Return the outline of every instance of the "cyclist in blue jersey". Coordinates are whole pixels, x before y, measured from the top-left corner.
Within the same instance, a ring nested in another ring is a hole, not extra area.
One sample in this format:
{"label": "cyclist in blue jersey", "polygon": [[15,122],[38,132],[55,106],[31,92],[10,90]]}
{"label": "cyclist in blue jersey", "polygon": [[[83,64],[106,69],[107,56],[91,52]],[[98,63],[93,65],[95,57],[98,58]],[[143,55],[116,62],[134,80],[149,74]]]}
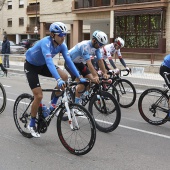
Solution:
{"label": "cyclist in blue jersey", "polygon": [[[57,83],[57,88],[59,88],[63,89],[65,86],[65,82],[68,78],[67,74],[63,71],[57,66],[55,66],[53,62],[53,57],[57,54],[61,52],[67,64],[72,72],[80,82],[86,82],[86,79],[80,77],[79,73],[76,68],[74,64],[68,54],[68,49],[64,41],[67,31],[66,25],[61,22],[56,22],[52,24],[51,24],[49,29],[50,33],[50,36],[45,37],[39,41],[32,47],[27,50],[26,55],[26,60],[24,66],[24,70],[30,87],[32,91],[34,96],[34,100],[32,104],[31,111],[31,119],[30,123],[27,128],[34,137],[40,137],[40,135],[36,130],[35,124],[35,120],[39,106],[43,97],[42,91],[39,80],[38,75],[42,75],[48,77],[53,77],[56,79]],[[52,99],[52,104],[56,104],[58,97],[54,97],[53,101]]]}
{"label": "cyclist in blue jersey", "polygon": [[[169,88],[170,90],[170,75],[167,75],[168,81],[165,77],[164,72],[170,73],[170,54],[169,54],[167,55],[166,55],[160,67],[160,72],[159,70],[160,75],[164,78],[166,84]],[[169,105],[169,115],[168,119],[170,122],[170,97],[169,99],[169,103],[168,101]]]}
{"label": "cyclist in blue jersey", "polygon": [[[100,51],[100,48],[106,44],[107,44],[108,40],[107,36],[104,32],[97,30],[93,33],[91,40],[86,40],[79,43],[69,50],[69,53],[70,57],[79,71],[82,76],[96,83],[99,83],[99,78],[97,73],[91,62],[91,58],[90,57],[91,55],[95,55],[97,58],[98,64],[103,73],[103,77],[106,78],[108,78],[107,72],[104,65]],[[75,101],[77,103],[79,103],[81,94],[78,92],[83,90],[83,86],[82,85],[78,85],[76,88]],[[65,67],[66,69],[70,74],[73,80],[74,79],[75,79],[74,75],[72,75],[72,72],[71,72],[67,63],[65,63]]]}

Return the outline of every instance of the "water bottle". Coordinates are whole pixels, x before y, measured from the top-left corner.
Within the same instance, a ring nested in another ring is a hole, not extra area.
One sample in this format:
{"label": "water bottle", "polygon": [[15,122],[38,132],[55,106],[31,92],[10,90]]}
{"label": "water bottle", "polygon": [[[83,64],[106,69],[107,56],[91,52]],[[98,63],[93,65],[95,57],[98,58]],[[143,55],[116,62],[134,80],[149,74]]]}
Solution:
{"label": "water bottle", "polygon": [[47,106],[43,105],[42,108],[42,113],[44,117],[45,118],[49,116],[49,108],[48,110]]}
{"label": "water bottle", "polygon": [[90,92],[86,91],[81,95],[81,99],[86,99],[86,95],[87,97],[89,93]]}
{"label": "water bottle", "polygon": [[50,112],[54,110],[56,106],[54,105],[56,104],[51,104],[51,107],[50,105],[49,110]]}

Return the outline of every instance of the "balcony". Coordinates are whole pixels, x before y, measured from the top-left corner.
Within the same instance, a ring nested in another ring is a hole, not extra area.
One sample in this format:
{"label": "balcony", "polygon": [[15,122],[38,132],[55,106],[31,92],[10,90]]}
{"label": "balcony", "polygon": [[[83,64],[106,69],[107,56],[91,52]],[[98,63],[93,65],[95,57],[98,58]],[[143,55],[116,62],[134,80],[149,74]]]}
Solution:
{"label": "balcony", "polygon": [[151,9],[156,8],[167,7],[168,5],[168,0],[73,0],[72,3],[72,12],[75,13],[79,13],[96,12],[109,11],[114,10],[114,11],[138,9],[142,9],[146,8],[148,9],[153,8]]}
{"label": "balcony", "polygon": [[40,4],[36,4],[38,5],[35,4],[33,5],[31,5],[27,6],[27,15],[35,15],[37,11],[37,14],[39,14],[40,10]]}
{"label": "balcony", "polygon": [[159,0],[115,0],[115,5],[127,4],[140,3],[150,2],[161,1]]}
{"label": "balcony", "polygon": [[76,13],[77,10],[79,14],[80,13],[85,13],[82,11],[86,10],[90,10],[94,12],[94,10],[101,11],[102,11],[103,8],[105,12],[110,6],[111,8],[112,0],[73,0],[72,3],[72,11]]}

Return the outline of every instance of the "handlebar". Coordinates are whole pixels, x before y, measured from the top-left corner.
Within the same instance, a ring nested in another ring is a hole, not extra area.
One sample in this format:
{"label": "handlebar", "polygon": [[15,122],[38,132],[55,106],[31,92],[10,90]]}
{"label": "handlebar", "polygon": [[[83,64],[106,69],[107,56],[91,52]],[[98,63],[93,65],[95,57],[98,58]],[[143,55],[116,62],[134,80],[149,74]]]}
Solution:
{"label": "handlebar", "polygon": [[121,72],[122,72],[126,71],[127,73],[128,74],[123,74],[123,76],[128,76],[129,74],[130,72],[131,74],[131,67],[130,70],[124,69],[120,70],[120,75],[121,77]]}

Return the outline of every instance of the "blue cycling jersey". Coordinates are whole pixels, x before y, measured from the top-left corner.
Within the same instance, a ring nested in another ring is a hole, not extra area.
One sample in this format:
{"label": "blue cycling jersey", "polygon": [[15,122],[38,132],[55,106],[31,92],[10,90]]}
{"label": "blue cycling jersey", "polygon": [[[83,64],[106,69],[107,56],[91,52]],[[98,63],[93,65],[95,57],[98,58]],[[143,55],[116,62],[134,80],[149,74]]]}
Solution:
{"label": "blue cycling jersey", "polygon": [[170,68],[170,54],[166,55],[163,61],[162,65],[166,66],[166,67]]}
{"label": "blue cycling jersey", "polygon": [[92,46],[92,44],[91,40],[87,40],[83,41],[74,46],[73,48],[69,50],[69,53],[71,58],[74,63],[82,63],[86,64],[86,61],[89,60],[90,60],[90,56],[93,55],[93,56],[95,55],[96,56],[98,60],[102,58],[100,51],[100,49],[97,49]]}
{"label": "blue cycling jersey", "polygon": [[52,59],[56,54],[61,53],[62,53],[63,56],[66,62],[66,63],[72,72],[76,77],[78,77],[80,76],[74,64],[69,56],[68,51],[68,49],[65,43],[61,43],[63,44],[56,46],[58,47],[54,47],[52,38],[50,36],[46,36],[48,37],[43,38],[32,47],[27,50],[26,55],[26,60],[31,64],[37,66],[41,66],[46,64],[51,73],[56,80],[60,78],[60,76],[57,71],[53,62],[53,59]]}

